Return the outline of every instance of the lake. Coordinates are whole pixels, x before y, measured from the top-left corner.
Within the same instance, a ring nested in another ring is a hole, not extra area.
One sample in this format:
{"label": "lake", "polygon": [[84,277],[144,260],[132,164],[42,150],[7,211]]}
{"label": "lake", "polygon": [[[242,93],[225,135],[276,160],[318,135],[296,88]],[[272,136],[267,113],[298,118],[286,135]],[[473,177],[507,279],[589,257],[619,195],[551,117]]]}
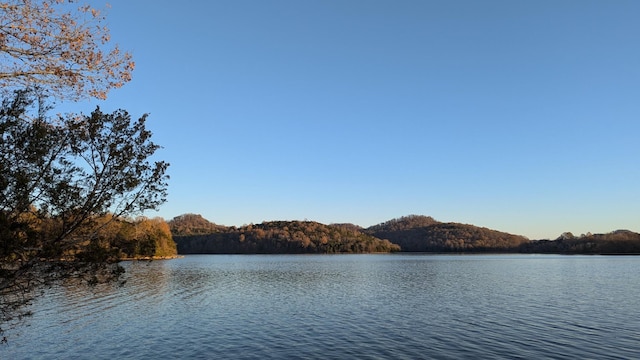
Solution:
{"label": "lake", "polygon": [[60,287],[51,289],[33,305],[34,314],[23,326],[8,333],[9,343],[0,347],[0,359],[405,359],[586,359],[640,359],[640,256],[480,255],[377,254],[368,255],[194,255],[174,260],[126,263],[126,286]]}

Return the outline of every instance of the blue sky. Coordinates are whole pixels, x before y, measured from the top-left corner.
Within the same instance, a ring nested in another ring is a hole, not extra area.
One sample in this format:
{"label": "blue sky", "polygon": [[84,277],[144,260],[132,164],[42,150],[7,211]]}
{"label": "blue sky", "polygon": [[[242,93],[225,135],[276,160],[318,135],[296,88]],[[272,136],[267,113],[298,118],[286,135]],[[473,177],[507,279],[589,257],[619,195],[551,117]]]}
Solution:
{"label": "blue sky", "polygon": [[[147,215],[169,218],[185,213],[197,213],[218,224],[237,225],[273,220],[313,220],[325,223],[348,222],[368,226],[408,214],[427,214],[439,220],[468,223],[535,238],[555,238],[563,232],[606,232],[623,228],[640,232],[640,42],[640,1],[374,1],[247,1],[243,0],[174,2],[110,0],[108,19],[113,41],[133,53],[136,64],[134,79],[123,88],[112,91],[107,101],[96,103],[108,112],[122,107],[135,116],[147,113],[155,141],[165,147],[158,156],[170,162],[170,199],[159,211]],[[85,101],[72,106],[88,112],[97,104]]]}

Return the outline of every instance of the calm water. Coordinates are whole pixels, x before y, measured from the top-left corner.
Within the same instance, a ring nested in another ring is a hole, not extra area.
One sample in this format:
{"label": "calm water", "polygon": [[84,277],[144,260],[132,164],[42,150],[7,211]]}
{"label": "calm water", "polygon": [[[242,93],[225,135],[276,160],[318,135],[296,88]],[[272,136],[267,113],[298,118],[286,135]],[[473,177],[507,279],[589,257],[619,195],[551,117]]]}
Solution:
{"label": "calm water", "polygon": [[127,264],[128,283],[122,289],[105,286],[92,289],[83,287],[54,289],[34,305],[35,314],[25,326],[9,334],[9,344],[0,346],[0,359],[127,359],[131,358],[168,359],[290,359],[458,359],[467,358],[640,359],[640,257],[611,256],[473,255],[359,255],[243,256],[205,255],[167,261]]}

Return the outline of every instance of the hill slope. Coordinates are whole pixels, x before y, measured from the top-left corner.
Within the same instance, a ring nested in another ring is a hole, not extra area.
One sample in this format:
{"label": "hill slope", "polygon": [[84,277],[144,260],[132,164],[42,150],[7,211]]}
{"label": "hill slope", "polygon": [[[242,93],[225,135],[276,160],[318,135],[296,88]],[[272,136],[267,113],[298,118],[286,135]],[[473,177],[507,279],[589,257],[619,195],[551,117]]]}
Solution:
{"label": "hill slope", "polygon": [[362,253],[402,251],[407,252],[488,252],[583,254],[640,254],[640,234],[626,230],[620,230],[605,234],[585,235],[577,237],[567,232],[554,241],[547,240],[531,241],[525,237],[467,224],[439,222],[429,216],[411,215],[390,220],[366,229],[354,224],[333,224],[329,225],[308,221],[273,221],[255,225],[248,225],[237,228],[217,225],[204,219],[200,215],[184,214],[168,222],[180,254],[239,254],[316,253]]}
{"label": "hill slope", "polygon": [[171,230],[172,236],[179,236],[198,235],[222,232],[226,231],[227,227],[215,224],[207,220],[198,214],[184,214],[175,217],[171,220],[167,222]]}
{"label": "hill slope", "polygon": [[514,251],[522,244],[529,242],[527,238],[521,236],[466,224],[452,223],[441,223],[430,217],[412,215],[392,220],[367,228],[364,232],[376,237],[388,240],[401,246],[402,251],[411,252],[462,252],[485,251]]}
{"label": "hill slope", "polygon": [[617,230],[606,234],[589,234],[578,237],[574,236],[570,233],[565,233],[555,240],[545,240],[533,241],[524,244],[519,248],[520,252],[529,253],[545,253],[568,254],[640,254],[640,233],[636,233],[628,230]]}
{"label": "hill slope", "polygon": [[219,232],[204,235],[174,236],[180,254],[270,254],[287,253],[291,254],[300,253],[366,253],[399,251],[400,247],[391,243],[343,226],[332,226],[309,221],[273,221],[255,225],[249,225],[238,228],[231,227]]}

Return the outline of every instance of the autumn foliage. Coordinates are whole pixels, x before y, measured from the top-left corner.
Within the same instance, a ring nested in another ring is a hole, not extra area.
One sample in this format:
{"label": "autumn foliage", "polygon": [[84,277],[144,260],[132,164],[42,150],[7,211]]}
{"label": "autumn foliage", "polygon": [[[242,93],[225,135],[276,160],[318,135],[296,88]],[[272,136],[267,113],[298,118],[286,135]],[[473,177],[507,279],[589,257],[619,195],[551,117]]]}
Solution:
{"label": "autumn foliage", "polygon": [[604,234],[589,234],[578,236],[568,233],[563,234],[555,240],[544,240],[532,241],[524,244],[519,248],[520,252],[529,253],[581,254],[640,254],[640,233],[633,232],[628,230],[618,230]]}
{"label": "autumn foliage", "polygon": [[210,222],[198,214],[192,214],[190,213],[177,216],[168,222],[172,234],[178,236],[184,236],[208,234],[225,231],[226,227]]}
{"label": "autumn foliage", "polygon": [[117,263],[122,257],[151,256],[166,256],[175,252],[167,223],[149,220],[132,225],[123,219],[158,207],[165,202],[167,193],[167,162],[150,160],[159,147],[151,139],[151,132],[145,127],[146,115],[134,121],[126,111],[121,110],[108,114],[97,109],[88,115],[49,119],[43,113],[35,117],[29,110],[40,106],[30,91],[17,91],[13,99],[5,99],[0,106],[0,324],[22,314],[21,310],[37,293],[35,289],[68,278],[88,278],[91,282],[118,278],[122,269]]}
{"label": "autumn foliage", "polygon": [[109,90],[120,87],[130,80],[134,66],[131,54],[122,51],[115,45],[109,47],[110,37],[108,28],[103,24],[105,20],[103,12],[88,5],[82,5],[72,0],[12,0],[0,2],[0,89],[6,94],[14,90],[37,87],[43,90],[46,96],[75,99],[90,97],[105,99]]}
{"label": "autumn foliage", "polygon": [[488,251],[515,251],[520,245],[530,241],[523,236],[515,235],[472,225],[456,223],[445,223],[439,222],[430,217],[411,215],[391,220],[384,223],[367,228],[366,232],[379,238],[387,239],[401,246],[402,251],[413,252],[465,252]]}
{"label": "autumn foliage", "polygon": [[182,254],[207,253],[240,254],[279,254],[286,253],[290,254],[311,253],[371,253],[399,251],[400,247],[386,240],[382,240],[353,229],[348,229],[342,226],[332,226],[310,221],[272,221],[259,224],[246,225],[239,228],[230,227],[222,231],[205,235],[179,236],[174,237],[178,247],[178,252]]}

